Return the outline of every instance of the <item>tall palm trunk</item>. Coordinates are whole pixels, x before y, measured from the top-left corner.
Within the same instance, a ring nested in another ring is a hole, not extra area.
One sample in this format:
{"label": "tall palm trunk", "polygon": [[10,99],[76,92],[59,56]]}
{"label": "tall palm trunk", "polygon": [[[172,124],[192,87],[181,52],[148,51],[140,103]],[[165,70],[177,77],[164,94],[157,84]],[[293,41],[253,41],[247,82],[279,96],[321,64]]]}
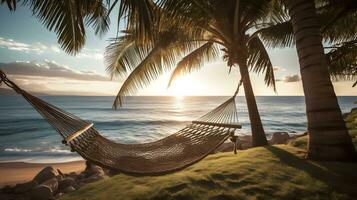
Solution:
{"label": "tall palm trunk", "polygon": [[247,61],[238,61],[239,69],[240,69],[240,73],[243,79],[243,84],[248,111],[251,125],[252,137],[252,144],[254,147],[259,146],[263,146],[268,144],[259,113],[256,102],[249,75],[248,68],[246,62]]}
{"label": "tall palm trunk", "polygon": [[315,160],[351,160],[356,158],[356,153],[350,137],[346,128],[330,78],[322,44],[322,38],[319,31],[320,29],[317,18],[314,1],[308,0],[285,0],[285,4],[288,8],[293,26],[300,66],[300,69],[305,97],[309,136],[308,151],[307,158]]}

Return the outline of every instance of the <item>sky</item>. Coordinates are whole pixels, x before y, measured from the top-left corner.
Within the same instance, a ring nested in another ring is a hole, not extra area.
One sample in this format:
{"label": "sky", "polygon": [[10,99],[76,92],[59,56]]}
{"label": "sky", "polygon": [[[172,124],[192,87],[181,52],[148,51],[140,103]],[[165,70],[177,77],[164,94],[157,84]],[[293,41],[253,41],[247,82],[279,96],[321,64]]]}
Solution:
{"label": "sky", "polygon": [[[105,35],[101,37],[94,35],[94,31],[88,29],[85,47],[75,56],[66,54],[57,43],[56,34],[47,30],[31,13],[28,8],[19,6],[15,12],[10,12],[6,6],[0,6],[0,68],[21,87],[32,92],[38,92],[53,95],[115,95],[123,82],[123,79],[111,80],[105,71],[104,51],[106,46],[110,44],[109,39],[115,37],[117,29],[114,16],[110,29]],[[167,85],[171,72],[167,72],[147,87],[139,91],[136,95],[147,95],[154,96],[158,95],[191,96],[208,96],[233,95],[240,77],[237,67],[233,68],[232,72],[228,74],[228,67],[221,59],[215,62],[206,63],[200,70],[179,78],[168,89]],[[299,96],[303,95],[302,85],[299,70],[298,60],[295,48],[286,48],[282,49],[269,49],[268,53],[274,66],[277,89],[276,93],[270,88],[265,86],[263,74],[257,75],[251,72],[251,77],[254,93],[258,96]],[[344,96],[352,96],[357,95],[357,89],[352,87],[352,82],[341,81],[333,83],[337,95]],[[244,95],[243,91],[238,95]]]}

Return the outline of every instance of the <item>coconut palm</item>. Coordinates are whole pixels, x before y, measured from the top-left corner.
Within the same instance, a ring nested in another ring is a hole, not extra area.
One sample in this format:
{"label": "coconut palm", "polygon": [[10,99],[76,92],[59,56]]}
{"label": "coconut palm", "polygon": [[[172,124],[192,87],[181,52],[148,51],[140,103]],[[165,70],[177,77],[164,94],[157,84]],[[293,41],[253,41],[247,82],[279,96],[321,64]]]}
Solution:
{"label": "coconut palm", "polygon": [[357,84],[357,40],[353,40],[351,41],[345,42],[338,44],[332,45],[334,46],[329,47],[330,50],[326,55],[329,67],[329,72],[333,79],[337,81],[342,80],[354,81],[352,87],[355,87]]}
{"label": "coconut palm", "polygon": [[[321,26],[321,33],[324,43],[326,44],[324,48],[327,51],[326,56],[330,74],[334,80],[345,80],[356,81],[357,79],[356,67],[357,57],[356,43],[357,37],[356,33],[357,31],[357,7],[352,5],[350,0],[346,0],[329,3],[322,1],[317,5],[317,14],[318,20]],[[278,20],[271,20],[271,23],[267,23],[266,27],[259,29],[258,33],[266,45],[273,48],[280,47],[291,47],[295,45],[293,29],[290,18],[289,18],[287,13],[279,7],[281,13],[279,13],[280,17]]]}
{"label": "coconut palm", "polygon": [[44,25],[48,30],[56,33],[58,38],[58,42],[63,50],[70,54],[77,54],[83,47],[86,40],[86,26],[92,26],[94,29],[96,34],[101,35],[106,32],[109,26],[108,9],[110,1],[108,0],[105,4],[103,0],[75,0],[77,1],[69,0],[24,0],[20,1],[16,0],[0,0],[1,5],[6,3],[11,11],[16,11],[17,2],[25,6],[29,6],[33,13]]}
{"label": "coconut palm", "polygon": [[[268,6],[264,0],[229,0],[222,4],[219,0],[183,1],[166,0],[161,2],[160,6],[152,3],[145,3],[151,12],[140,11],[144,13],[150,13],[151,18],[145,21],[151,25],[143,25],[134,21],[140,18],[137,12],[130,11],[130,7],[120,6],[128,9],[122,9],[129,13],[128,25],[123,35],[114,39],[113,43],[108,47],[106,52],[107,70],[112,76],[129,74],[119,91],[114,106],[121,103],[123,97],[132,94],[155,79],[161,74],[175,66],[169,83],[178,76],[199,69],[205,61],[209,61],[218,58],[217,48],[222,50],[224,59],[229,68],[238,67],[243,78],[243,85],[251,123],[253,146],[267,145],[267,142],[249,77],[249,70],[259,73],[265,73],[265,81],[267,85],[275,87],[275,82],[272,65],[267,52],[259,37],[254,33],[256,24],[261,22],[268,10]],[[150,27],[150,32],[145,30],[146,26]]]}
{"label": "coconut palm", "polygon": [[302,81],[304,90],[308,123],[309,139],[307,158],[317,160],[347,160],[356,159],[356,152],[346,128],[336,96],[332,84],[329,73],[327,60],[324,53],[320,31],[320,26],[316,12],[314,2],[310,0],[282,0],[288,10],[290,15],[299,59]]}

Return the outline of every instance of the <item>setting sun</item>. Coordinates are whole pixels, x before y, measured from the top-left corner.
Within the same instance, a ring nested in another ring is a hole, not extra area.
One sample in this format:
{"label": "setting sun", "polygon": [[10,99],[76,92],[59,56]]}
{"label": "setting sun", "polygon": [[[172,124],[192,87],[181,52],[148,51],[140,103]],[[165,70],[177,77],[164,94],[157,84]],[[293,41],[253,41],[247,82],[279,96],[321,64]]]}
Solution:
{"label": "setting sun", "polygon": [[181,99],[185,96],[189,96],[191,92],[191,89],[194,84],[194,81],[188,76],[183,76],[174,80],[171,85],[168,89],[169,90],[168,93],[170,96],[174,96],[179,99]]}

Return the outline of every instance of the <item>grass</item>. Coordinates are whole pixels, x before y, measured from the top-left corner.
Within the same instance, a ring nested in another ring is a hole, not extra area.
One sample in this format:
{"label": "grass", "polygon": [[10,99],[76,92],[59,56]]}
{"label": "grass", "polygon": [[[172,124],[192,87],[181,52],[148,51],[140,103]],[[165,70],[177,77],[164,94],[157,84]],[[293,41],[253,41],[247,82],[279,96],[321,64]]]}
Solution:
{"label": "grass", "polygon": [[184,170],[175,173],[159,176],[146,176],[138,177],[119,174],[108,179],[89,184],[78,190],[63,197],[62,200],[119,199],[183,199],[187,200],[194,199],[210,199],[214,200],[225,199],[316,199],[355,199],[357,196],[357,174],[354,169],[357,169],[357,163],[319,162],[315,162],[307,161],[303,159],[304,154],[301,149],[285,145],[261,147],[242,151],[235,155],[230,152],[226,153],[218,153],[209,156],[200,162]]}

